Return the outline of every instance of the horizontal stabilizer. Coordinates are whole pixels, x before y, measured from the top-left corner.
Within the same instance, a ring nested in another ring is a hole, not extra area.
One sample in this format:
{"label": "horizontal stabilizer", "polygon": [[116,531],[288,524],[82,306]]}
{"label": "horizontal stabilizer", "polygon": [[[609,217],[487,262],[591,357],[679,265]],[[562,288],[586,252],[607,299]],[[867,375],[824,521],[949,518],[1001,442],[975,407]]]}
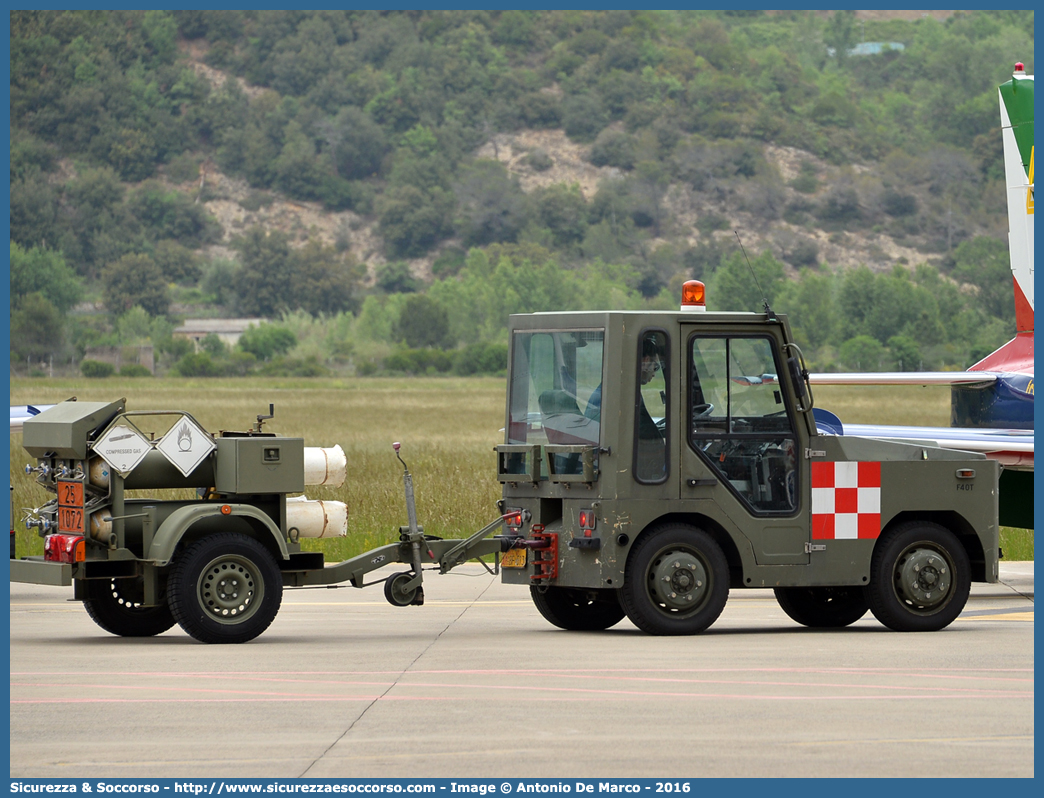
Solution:
{"label": "horizontal stabilizer", "polygon": [[1004,467],[1022,470],[1033,470],[1034,452],[1034,435],[1024,430],[985,429],[973,428],[931,427],[846,424],[844,426],[844,435],[881,439],[982,453],[1000,462]]}
{"label": "horizontal stabilizer", "polygon": [[988,385],[997,381],[998,374],[986,372],[871,372],[869,373],[809,373],[809,382],[813,385],[952,385],[958,384],[973,385]]}

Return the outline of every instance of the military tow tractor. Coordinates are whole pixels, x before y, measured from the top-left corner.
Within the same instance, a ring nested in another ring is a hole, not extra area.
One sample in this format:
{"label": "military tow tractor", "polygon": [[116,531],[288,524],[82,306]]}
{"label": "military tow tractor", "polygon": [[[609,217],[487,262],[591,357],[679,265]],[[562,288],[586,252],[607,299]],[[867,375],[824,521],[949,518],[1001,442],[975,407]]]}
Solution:
{"label": "military tow tractor", "polygon": [[[45,537],[45,557],[11,560],[11,580],[68,586],[98,624],[117,635],[154,635],[177,624],[203,642],[243,642],[259,635],[276,617],[284,586],[366,584],[365,575],[392,562],[409,566],[384,581],[385,597],[397,606],[423,603],[422,570],[447,571],[469,559],[493,554],[504,582],[528,586],[536,608],[550,623],[567,630],[603,630],[627,617],[648,634],[675,635],[701,633],[719,617],[732,588],[772,588],[784,613],[807,627],[845,627],[871,611],[882,624],[896,631],[934,631],[948,626],[965,607],[972,581],[997,582],[999,556],[998,498],[999,464],[978,453],[833,434],[828,418],[818,424],[804,361],[783,314],[706,312],[704,286],[686,283],[681,311],[538,313],[511,316],[504,444],[496,446],[497,477],[503,488],[496,519],[464,540],[437,540],[425,535],[416,518],[411,475],[403,462],[408,521],[396,542],[335,565],[326,565],[322,552],[301,551],[300,538],[344,532],[343,508],[291,496],[310,484],[327,484],[338,451],[305,449],[302,440],[262,432],[263,415],[251,431],[208,435],[189,414],[180,414],[158,441],[142,432],[139,417],[123,403],[62,403],[24,422],[24,447],[37,461],[37,479],[56,496],[26,519]],[[197,487],[198,499],[174,501],[125,498],[124,490]]]}
{"label": "military tow tractor", "polygon": [[817,425],[808,373],[785,316],[774,314],[765,302],[765,313],[706,313],[704,285],[694,280],[683,287],[683,306],[676,312],[616,312],[539,313],[511,316],[505,443],[496,448],[508,528],[528,545],[510,549],[503,558],[503,582],[529,586],[536,607],[551,624],[567,629],[605,629],[626,617],[648,634],[697,634],[717,620],[732,588],[772,588],[785,614],[809,627],[844,627],[871,611],[882,624],[897,631],[937,631],[952,622],[965,606],[972,581],[995,582],[999,578],[998,464],[976,453],[831,434],[829,424]]}

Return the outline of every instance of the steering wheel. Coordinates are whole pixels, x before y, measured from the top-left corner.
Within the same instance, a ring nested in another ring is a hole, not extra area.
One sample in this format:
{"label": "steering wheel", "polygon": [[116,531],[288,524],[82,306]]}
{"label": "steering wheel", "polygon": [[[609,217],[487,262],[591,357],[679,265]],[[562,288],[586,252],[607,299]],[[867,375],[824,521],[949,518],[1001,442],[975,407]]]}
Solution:
{"label": "steering wheel", "polygon": [[705,402],[694,405],[693,410],[693,420],[695,421],[700,419],[704,419],[710,416],[714,409],[714,404]]}

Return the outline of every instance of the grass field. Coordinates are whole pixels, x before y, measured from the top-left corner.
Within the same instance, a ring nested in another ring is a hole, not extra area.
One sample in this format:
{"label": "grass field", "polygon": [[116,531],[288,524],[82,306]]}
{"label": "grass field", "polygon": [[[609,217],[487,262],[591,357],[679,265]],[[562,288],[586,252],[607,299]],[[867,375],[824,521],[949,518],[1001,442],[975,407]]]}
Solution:
{"label": "grass field", "polygon": [[[192,414],[208,431],[249,429],[272,402],[276,417],[266,423],[265,430],[303,438],[308,446],[342,445],[348,459],[348,478],[341,488],[307,488],[308,498],[340,500],[349,504],[348,536],[342,539],[306,542],[306,547],[325,550],[327,561],[339,561],[395,539],[399,525],[406,524],[401,467],[394,455],[392,442],[402,441],[402,455],[414,477],[419,521],[430,534],[454,538],[478,529],[497,515],[494,503],[500,496],[492,447],[503,441],[505,379],[499,378],[237,379],[110,379],[98,380],[12,379],[10,404],[53,403],[75,396],[81,401],[111,401],[126,397],[128,410],[180,410]],[[822,386],[815,390],[816,403],[852,423],[948,425],[950,396],[946,388],[904,388]],[[29,459],[18,435],[11,435],[11,484],[19,555],[42,553],[42,540],[20,523],[20,508],[40,506],[50,497],[23,472]],[[1001,543],[1008,560],[1033,559],[1033,532],[1004,529]],[[167,429],[160,416],[154,423],[157,437]]]}

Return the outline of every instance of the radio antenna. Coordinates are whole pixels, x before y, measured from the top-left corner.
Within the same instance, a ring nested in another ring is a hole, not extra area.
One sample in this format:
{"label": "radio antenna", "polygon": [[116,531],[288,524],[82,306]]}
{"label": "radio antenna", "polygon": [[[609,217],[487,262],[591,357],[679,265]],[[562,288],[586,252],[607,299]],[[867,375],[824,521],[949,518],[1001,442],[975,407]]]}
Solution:
{"label": "radio antenna", "polygon": [[766,314],[770,319],[774,319],[775,315],[771,309],[769,302],[762,288],[750,263],[737,230],[733,230],[736,237],[749,270],[760,293],[762,294],[764,310]]}

